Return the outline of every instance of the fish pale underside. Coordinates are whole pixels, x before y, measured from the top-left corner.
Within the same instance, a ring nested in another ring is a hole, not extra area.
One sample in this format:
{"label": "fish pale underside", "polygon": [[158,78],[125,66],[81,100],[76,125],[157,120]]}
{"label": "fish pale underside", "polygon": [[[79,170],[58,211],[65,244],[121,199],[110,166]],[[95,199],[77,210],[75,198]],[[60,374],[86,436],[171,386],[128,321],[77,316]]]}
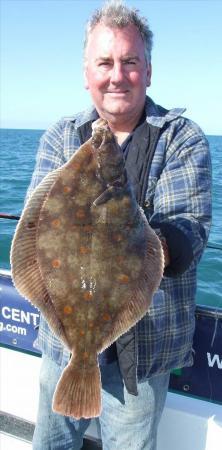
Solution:
{"label": "fish pale underside", "polygon": [[101,384],[98,355],[145,315],[162,278],[164,265],[162,248],[159,239],[149,225],[143,211],[138,204],[130,184],[127,180],[123,154],[105,120],[99,119],[94,124],[92,137],[78,149],[67,163],[47,175],[33,192],[24,209],[14,235],[11,251],[11,262],[13,283],[19,292],[41,311],[52,331],[63,343],[72,355],[58,382],[53,399],[53,410],[61,414],[78,418],[89,418],[99,416],[101,412]]}

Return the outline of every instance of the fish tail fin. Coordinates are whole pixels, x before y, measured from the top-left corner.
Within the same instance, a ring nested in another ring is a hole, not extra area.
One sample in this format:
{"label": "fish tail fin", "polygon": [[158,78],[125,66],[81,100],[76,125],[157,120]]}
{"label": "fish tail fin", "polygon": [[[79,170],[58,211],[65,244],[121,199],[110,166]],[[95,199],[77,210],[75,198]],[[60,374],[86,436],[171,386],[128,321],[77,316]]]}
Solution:
{"label": "fish tail fin", "polygon": [[73,359],[72,357],[68,365],[64,370],[58,383],[54,394],[52,407],[54,412],[67,416],[75,417],[76,419],[98,417],[101,412],[101,385],[100,372],[98,364],[92,366],[84,367],[79,366]]}

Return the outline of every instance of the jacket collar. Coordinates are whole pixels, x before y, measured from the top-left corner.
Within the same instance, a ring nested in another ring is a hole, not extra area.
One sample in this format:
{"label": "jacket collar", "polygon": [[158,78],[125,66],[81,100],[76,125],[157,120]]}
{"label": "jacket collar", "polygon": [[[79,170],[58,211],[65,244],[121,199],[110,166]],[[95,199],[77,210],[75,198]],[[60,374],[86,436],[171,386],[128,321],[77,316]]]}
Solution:
{"label": "jacket collar", "polygon": [[[164,123],[170,122],[175,119],[182,115],[187,108],[174,108],[169,111],[154,103],[154,102],[150,97],[146,96],[145,108],[146,112],[146,119],[148,123],[154,126],[161,128],[166,124]],[[74,116],[65,118],[66,121],[71,121],[75,122],[75,125],[77,129],[88,122],[92,122],[99,118],[98,113],[93,105],[85,111],[79,113]]]}
{"label": "jacket collar", "polygon": [[145,104],[146,114],[146,119],[148,123],[154,126],[161,128],[167,123],[179,117],[185,112],[186,108],[174,108],[170,110],[167,110],[159,105],[155,104],[153,100],[149,97],[147,95]]}

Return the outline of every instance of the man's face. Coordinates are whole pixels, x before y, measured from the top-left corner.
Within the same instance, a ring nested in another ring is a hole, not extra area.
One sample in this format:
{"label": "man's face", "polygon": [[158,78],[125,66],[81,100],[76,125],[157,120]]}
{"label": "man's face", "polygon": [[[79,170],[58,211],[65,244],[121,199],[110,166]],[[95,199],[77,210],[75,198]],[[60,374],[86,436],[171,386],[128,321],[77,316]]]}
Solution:
{"label": "man's face", "polygon": [[146,62],[144,50],[144,44],[138,30],[133,24],[121,29],[115,28],[110,28],[102,24],[98,24],[90,34],[88,43],[85,54],[86,59],[85,70],[85,86],[90,92],[95,106],[101,117],[110,120],[115,119],[122,121],[132,117],[139,117],[144,107],[146,91],[146,87],[150,85],[151,73],[151,66]]}

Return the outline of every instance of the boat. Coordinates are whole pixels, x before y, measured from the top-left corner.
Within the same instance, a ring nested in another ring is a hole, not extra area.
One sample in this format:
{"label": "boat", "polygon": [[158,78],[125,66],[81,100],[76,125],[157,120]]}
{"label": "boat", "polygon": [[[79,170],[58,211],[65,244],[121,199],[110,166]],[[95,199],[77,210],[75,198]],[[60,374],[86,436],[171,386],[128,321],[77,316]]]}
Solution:
{"label": "boat", "polygon": [[[210,307],[196,305],[196,328],[193,347],[194,355],[194,363],[192,367],[171,372],[169,389],[165,407],[159,428],[158,443],[157,450],[221,450],[222,432],[222,308]],[[0,450],[14,449],[19,450],[31,449],[31,442],[36,419],[39,387],[39,374],[41,362],[41,354],[34,344],[38,332],[39,316],[39,311],[20,295],[13,286],[10,270],[0,269],[0,359],[1,363],[0,382],[1,386],[0,407]],[[85,434],[83,450],[102,450],[100,428],[98,419],[93,419]]]}

